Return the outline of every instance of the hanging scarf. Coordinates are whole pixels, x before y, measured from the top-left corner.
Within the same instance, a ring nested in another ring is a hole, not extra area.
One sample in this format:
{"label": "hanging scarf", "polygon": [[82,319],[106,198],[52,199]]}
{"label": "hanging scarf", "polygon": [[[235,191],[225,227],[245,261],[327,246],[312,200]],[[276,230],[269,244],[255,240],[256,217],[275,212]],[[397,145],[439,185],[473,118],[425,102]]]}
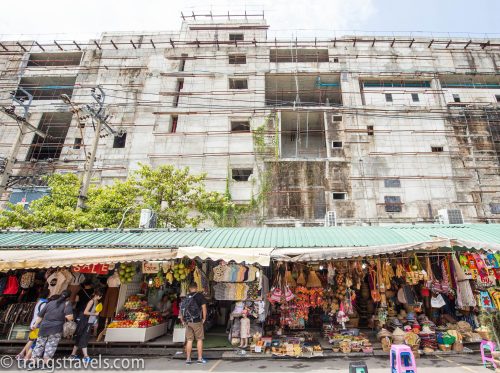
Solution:
{"label": "hanging scarf", "polygon": [[477,279],[479,273],[478,272],[477,265],[474,257],[471,253],[467,253],[466,256],[468,261],[468,265],[470,269],[471,273],[472,279]]}
{"label": "hanging scarf", "polygon": [[453,272],[456,284],[456,290],[457,294],[456,299],[456,304],[459,309],[463,309],[467,307],[474,307],[477,305],[471,285],[469,280],[469,276],[465,273],[463,269],[455,255],[452,255],[452,262]]}
{"label": "hanging scarf", "polygon": [[459,257],[460,265],[464,273],[467,277],[468,279],[472,279],[472,273],[470,268],[468,259],[466,255],[462,254]]}
{"label": "hanging scarf", "polygon": [[480,282],[481,283],[486,285],[491,284],[486,266],[483,260],[479,254],[476,253],[472,254],[476,264]]}

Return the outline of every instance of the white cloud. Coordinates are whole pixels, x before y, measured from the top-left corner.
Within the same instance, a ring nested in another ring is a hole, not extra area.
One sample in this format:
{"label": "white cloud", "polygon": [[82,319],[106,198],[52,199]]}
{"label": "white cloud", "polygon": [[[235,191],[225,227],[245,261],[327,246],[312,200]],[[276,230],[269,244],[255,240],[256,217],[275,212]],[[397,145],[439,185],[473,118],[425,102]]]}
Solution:
{"label": "white cloud", "polygon": [[319,36],[332,35],[332,30],[351,30],[361,28],[366,20],[375,13],[374,0],[279,0],[267,1],[213,0],[209,1],[191,0],[139,0],[24,0],[22,19],[12,16],[12,12],[0,12],[0,37],[5,38],[6,35],[21,34],[43,38],[42,34],[58,34],[59,39],[92,37],[104,31],[149,30],[178,30],[181,24],[180,13],[203,12],[224,13],[243,13],[246,9],[249,14],[265,11],[266,18],[271,27],[269,36],[277,34],[289,36],[293,33],[305,36]]}

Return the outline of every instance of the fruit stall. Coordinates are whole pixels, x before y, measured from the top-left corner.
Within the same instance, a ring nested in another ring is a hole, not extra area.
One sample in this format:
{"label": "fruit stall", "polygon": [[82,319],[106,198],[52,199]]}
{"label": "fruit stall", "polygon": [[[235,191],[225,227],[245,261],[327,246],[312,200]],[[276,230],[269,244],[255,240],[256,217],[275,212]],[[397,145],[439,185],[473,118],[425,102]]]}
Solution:
{"label": "fruit stall", "polygon": [[166,325],[159,312],[154,311],[144,298],[145,296],[133,295],[129,296],[121,311],[117,313],[113,321],[108,325],[105,340],[107,342],[144,342],[158,337],[166,333]]}

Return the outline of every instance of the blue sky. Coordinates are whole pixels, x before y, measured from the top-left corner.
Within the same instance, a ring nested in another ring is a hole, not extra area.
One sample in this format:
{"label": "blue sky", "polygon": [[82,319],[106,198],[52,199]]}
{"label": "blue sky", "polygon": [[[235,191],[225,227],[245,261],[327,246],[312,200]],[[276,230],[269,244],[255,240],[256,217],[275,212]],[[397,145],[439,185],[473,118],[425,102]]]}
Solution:
{"label": "blue sky", "polygon": [[486,33],[500,34],[500,0],[324,0],[141,0],[23,0],[22,5],[15,13],[12,7],[10,11],[0,12],[0,38],[6,39],[14,35],[36,36],[41,37],[56,34],[55,38],[63,39],[74,38],[78,39],[98,35],[101,31],[178,30],[180,26],[180,12],[205,12],[211,10],[215,13],[240,12],[246,10],[250,13],[265,10],[267,20],[271,26],[270,36],[280,35],[319,36],[331,36],[335,30],[381,31],[388,34],[392,32],[405,33],[412,31],[441,32],[460,32],[477,34]]}

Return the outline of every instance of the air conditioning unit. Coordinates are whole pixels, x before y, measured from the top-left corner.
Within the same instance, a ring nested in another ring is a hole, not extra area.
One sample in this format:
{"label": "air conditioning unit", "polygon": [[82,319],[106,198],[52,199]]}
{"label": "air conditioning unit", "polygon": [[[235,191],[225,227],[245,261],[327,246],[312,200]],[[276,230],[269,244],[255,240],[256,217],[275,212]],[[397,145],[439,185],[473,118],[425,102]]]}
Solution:
{"label": "air conditioning unit", "polygon": [[327,227],[332,227],[337,226],[337,222],[336,211],[327,211],[324,218],[325,219],[324,226]]}
{"label": "air conditioning unit", "polygon": [[150,209],[141,209],[140,217],[139,228],[155,228],[156,226],[156,215],[154,211]]}
{"label": "air conditioning unit", "polygon": [[463,216],[461,210],[459,209],[442,209],[438,210],[438,219],[440,224],[464,224]]}

